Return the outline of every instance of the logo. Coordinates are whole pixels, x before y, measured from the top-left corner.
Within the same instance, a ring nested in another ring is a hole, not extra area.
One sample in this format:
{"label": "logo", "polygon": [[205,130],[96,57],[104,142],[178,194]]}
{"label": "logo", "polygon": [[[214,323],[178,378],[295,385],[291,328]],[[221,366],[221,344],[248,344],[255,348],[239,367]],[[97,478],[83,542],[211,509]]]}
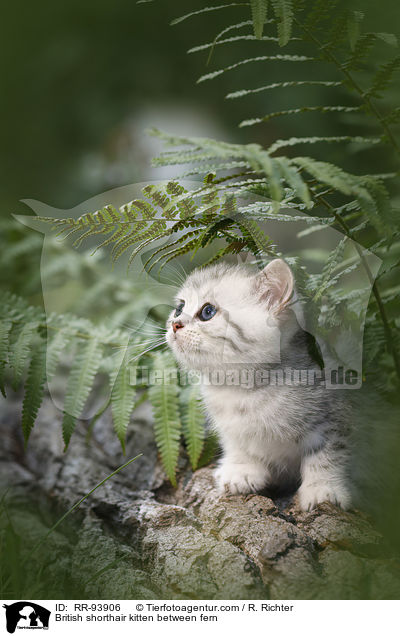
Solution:
{"label": "logo", "polygon": [[51,612],[45,608],[37,604],[30,601],[20,601],[10,605],[4,604],[3,606],[6,610],[6,621],[7,631],[12,634],[15,632],[16,628],[21,629],[48,629],[49,619]]}

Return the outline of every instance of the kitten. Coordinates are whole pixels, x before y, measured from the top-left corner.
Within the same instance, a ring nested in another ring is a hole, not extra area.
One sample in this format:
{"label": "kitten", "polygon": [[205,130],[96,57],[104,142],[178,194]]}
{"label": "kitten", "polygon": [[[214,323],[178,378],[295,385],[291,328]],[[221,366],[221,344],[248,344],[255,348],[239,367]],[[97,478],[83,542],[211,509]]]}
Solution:
{"label": "kitten", "polygon": [[[349,416],[336,391],[325,389],[321,371],[308,352],[306,331],[301,330],[291,307],[295,296],[294,279],[290,268],[282,259],[274,259],[260,273],[243,266],[216,265],[198,269],[189,275],[177,296],[175,309],[167,321],[167,342],[180,365],[187,370],[198,370],[202,375],[202,393],[209,419],[219,436],[224,453],[215,474],[219,491],[233,494],[253,492],[297,482],[300,507],[306,511],[326,500],[346,508],[350,507],[349,467],[350,461],[348,420]],[[311,374],[317,380],[305,386],[268,382],[268,374],[279,369],[300,369]],[[243,378],[257,378],[254,382],[243,381]]]}

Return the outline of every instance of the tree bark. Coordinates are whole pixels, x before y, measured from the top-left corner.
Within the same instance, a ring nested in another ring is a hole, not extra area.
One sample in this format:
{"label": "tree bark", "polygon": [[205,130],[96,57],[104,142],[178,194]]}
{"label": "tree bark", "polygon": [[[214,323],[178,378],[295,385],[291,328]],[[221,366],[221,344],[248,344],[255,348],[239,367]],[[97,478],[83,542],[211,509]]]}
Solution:
{"label": "tree bark", "polygon": [[[6,514],[1,516],[1,538],[14,554],[7,566],[11,579],[3,596],[30,591],[38,598],[177,599],[321,599],[398,598],[400,590],[399,564],[384,543],[383,538],[361,512],[344,512],[329,503],[321,505],[311,512],[300,512],[295,498],[274,500],[261,495],[220,497],[215,489],[212,468],[206,467],[192,473],[185,462],[181,460],[176,490],[169,485],[158,460],[153,435],[151,416],[146,405],[140,407],[130,428],[127,443],[127,456],[123,456],[107,412],[97,421],[90,444],[86,442],[84,424],[73,435],[69,450],[64,454],[61,430],[61,415],[48,398],[41,410],[26,452],[20,428],[20,401],[3,401],[0,425],[2,444],[0,474]],[[57,518],[123,462],[141,452],[142,456],[97,490],[36,549],[35,545]]]}

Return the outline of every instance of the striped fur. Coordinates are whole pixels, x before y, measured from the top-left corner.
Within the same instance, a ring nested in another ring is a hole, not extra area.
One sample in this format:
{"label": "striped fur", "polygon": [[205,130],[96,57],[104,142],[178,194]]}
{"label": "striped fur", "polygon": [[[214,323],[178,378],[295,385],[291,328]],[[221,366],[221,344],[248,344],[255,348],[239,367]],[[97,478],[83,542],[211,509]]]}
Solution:
{"label": "striped fur", "polygon": [[[232,494],[253,492],[268,488],[301,483],[298,494],[301,508],[309,509],[324,501],[330,501],[348,509],[350,504],[349,467],[350,461],[348,421],[350,417],[337,392],[325,388],[322,380],[308,386],[254,384],[223,382],[216,385],[210,380],[217,371],[225,378],[235,373],[251,375],[261,371],[283,369],[320,370],[308,353],[305,333],[301,329],[293,309],[296,300],[293,277],[289,268],[281,259],[275,259],[260,273],[244,266],[218,265],[196,270],[188,277],[177,296],[176,303],[185,302],[182,314],[175,319],[173,311],[167,323],[167,341],[182,368],[200,371],[203,377],[203,398],[210,421],[220,437],[223,453],[216,475],[219,488]],[[200,321],[198,311],[207,302],[218,308],[216,314],[210,321]],[[177,320],[183,327],[173,331],[171,324]]]}

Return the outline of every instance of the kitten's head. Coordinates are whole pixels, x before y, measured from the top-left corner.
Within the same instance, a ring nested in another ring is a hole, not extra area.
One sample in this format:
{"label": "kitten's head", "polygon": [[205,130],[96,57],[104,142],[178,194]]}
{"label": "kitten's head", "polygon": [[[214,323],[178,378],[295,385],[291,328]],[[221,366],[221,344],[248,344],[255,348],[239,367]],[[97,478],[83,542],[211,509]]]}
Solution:
{"label": "kitten's head", "polygon": [[274,259],[260,273],[243,266],[232,266],[221,264],[198,269],[191,273],[177,294],[175,307],[167,322],[167,342],[179,362],[187,369],[219,368],[231,364],[255,365],[280,362],[280,350],[284,331],[287,337],[293,333],[288,305],[294,294],[294,280],[291,270],[282,259]]}

